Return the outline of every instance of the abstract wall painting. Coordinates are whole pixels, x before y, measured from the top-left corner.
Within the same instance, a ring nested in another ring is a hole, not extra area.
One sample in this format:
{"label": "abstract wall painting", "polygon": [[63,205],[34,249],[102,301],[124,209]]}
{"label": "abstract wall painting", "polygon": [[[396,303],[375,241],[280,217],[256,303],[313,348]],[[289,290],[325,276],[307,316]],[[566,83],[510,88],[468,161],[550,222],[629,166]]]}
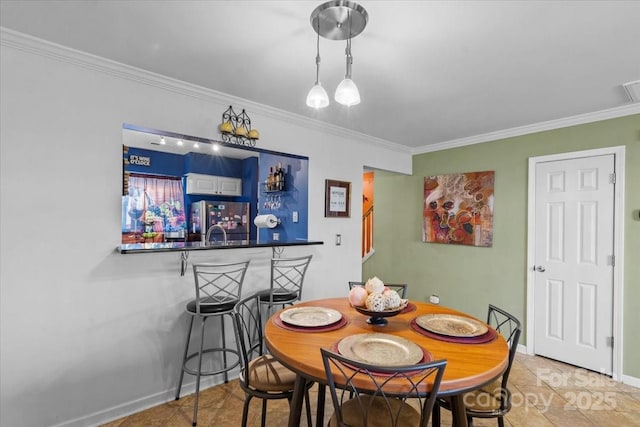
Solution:
{"label": "abstract wall painting", "polygon": [[493,236],[494,170],[480,172],[458,173],[424,177],[423,233],[422,242],[466,245],[484,247],[492,247]]}

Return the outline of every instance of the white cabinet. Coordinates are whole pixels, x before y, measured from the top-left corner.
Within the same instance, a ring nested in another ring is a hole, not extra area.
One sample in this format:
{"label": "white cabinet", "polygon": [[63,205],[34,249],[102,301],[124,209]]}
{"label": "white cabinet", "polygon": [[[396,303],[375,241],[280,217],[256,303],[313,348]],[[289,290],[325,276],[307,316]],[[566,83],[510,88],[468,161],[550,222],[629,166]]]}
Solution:
{"label": "white cabinet", "polygon": [[237,178],[190,173],[186,177],[186,190],[187,194],[214,195],[240,196],[242,193],[242,180]]}

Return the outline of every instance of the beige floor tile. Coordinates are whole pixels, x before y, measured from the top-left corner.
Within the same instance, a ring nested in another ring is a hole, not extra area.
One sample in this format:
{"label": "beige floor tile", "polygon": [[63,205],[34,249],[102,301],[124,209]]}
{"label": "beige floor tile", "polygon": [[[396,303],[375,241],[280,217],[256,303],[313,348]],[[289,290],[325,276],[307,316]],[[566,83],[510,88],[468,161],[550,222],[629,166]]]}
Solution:
{"label": "beige floor tile", "polygon": [[619,392],[614,392],[611,398],[613,399],[614,405],[616,411],[628,412],[632,412],[638,415],[640,419],[640,400],[634,398],[631,394]]}
{"label": "beige floor tile", "polygon": [[568,410],[562,407],[549,407],[542,411],[543,415],[555,426],[566,426],[570,425],[572,427],[593,427],[594,425],[589,419],[580,412],[576,410]]}
{"label": "beige floor tile", "polygon": [[[512,390],[512,405],[516,406],[521,405],[527,405],[534,406],[540,409],[552,406],[555,407],[564,407],[567,403],[565,399],[553,389],[543,384],[542,386],[535,385],[529,385],[511,386]],[[517,389],[518,394],[515,393]]]}
{"label": "beige floor tile", "polygon": [[636,427],[640,426],[640,418],[637,413],[612,411],[581,411],[595,426],[602,427]]}
{"label": "beige floor tile", "polygon": [[[624,384],[612,382],[609,378],[541,357],[525,355],[518,353],[510,375],[510,387],[513,397],[513,408],[505,418],[505,427],[545,427],[550,426],[593,427],[597,426],[632,427],[640,426],[640,389]],[[197,425],[203,427],[240,426],[245,395],[235,380],[201,391]],[[190,427],[193,413],[193,394],[106,424],[102,427]],[[284,427],[287,423],[289,414],[288,401],[282,400],[268,402],[267,427]],[[248,425],[252,427],[260,425],[261,400],[253,399],[250,408]],[[310,391],[314,426],[317,400],[317,386],[313,386]],[[333,406],[328,392],[325,401],[325,424],[333,413]],[[474,423],[477,427],[497,426],[496,419],[476,419]],[[450,411],[441,410],[442,426],[451,426]],[[301,426],[307,426],[304,409]],[[611,393],[607,402],[604,398],[605,392]]]}
{"label": "beige floor tile", "polygon": [[552,427],[553,425],[536,407],[530,406],[514,406],[511,410],[505,417],[513,427]]}

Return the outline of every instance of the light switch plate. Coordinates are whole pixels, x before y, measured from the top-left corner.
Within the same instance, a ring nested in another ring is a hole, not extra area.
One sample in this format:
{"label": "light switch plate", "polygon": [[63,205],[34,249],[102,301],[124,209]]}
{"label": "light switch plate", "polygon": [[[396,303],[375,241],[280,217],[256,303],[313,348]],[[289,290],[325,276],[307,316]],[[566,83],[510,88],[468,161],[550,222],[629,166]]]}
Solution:
{"label": "light switch plate", "polygon": [[341,244],[341,234],[336,234],[336,238],[335,242],[336,246],[342,245]]}
{"label": "light switch plate", "polygon": [[298,211],[293,211],[292,214],[292,219],[293,223],[297,223],[298,221]]}

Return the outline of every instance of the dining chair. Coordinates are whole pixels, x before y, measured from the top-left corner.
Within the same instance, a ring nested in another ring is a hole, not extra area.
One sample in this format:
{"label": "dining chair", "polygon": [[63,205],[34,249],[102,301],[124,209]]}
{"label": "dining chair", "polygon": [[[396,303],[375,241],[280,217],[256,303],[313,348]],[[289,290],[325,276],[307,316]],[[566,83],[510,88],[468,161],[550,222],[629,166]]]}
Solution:
{"label": "dining chair", "polygon": [[[396,290],[402,299],[406,298],[407,284],[386,284],[385,282],[385,286],[389,288],[389,289]],[[349,284],[349,290],[350,290],[355,286],[364,286],[366,282],[362,282],[350,281]]]}
{"label": "dining chair", "polygon": [[[468,426],[473,427],[473,418],[497,418],[499,427],[504,427],[504,415],[511,410],[511,393],[508,388],[508,379],[518,344],[522,328],[519,320],[507,312],[490,304],[488,310],[487,323],[503,336],[509,346],[508,365],[502,376],[491,383],[477,390],[464,394],[464,400]],[[440,407],[451,410],[450,400],[446,398],[439,398],[436,403],[433,416],[433,427],[440,427]]]}
{"label": "dining chair", "polygon": [[[328,424],[329,427],[426,427],[433,408],[447,362],[442,360],[406,366],[387,367],[372,365],[351,359],[321,347],[321,352],[325,371],[334,408],[334,412]],[[392,393],[384,389],[392,382],[402,392]],[[426,383],[430,383],[427,393],[423,389]]]}
{"label": "dining chair", "polygon": [[[196,298],[188,303],[186,307],[186,312],[190,317],[188,330],[175,400],[179,399],[185,372],[192,375],[196,376],[196,383],[193,419],[192,425],[197,426],[197,419],[198,401],[201,375],[209,375],[224,374],[225,383],[228,382],[228,371],[240,365],[240,353],[235,343],[231,346],[227,345],[225,330],[225,316],[229,316],[233,321],[233,310],[235,305],[240,299],[243,282],[250,261],[220,264],[205,263],[193,265]],[[204,349],[205,325],[207,320],[213,317],[220,317],[220,324],[221,346]],[[211,353],[222,356],[222,367],[206,371],[202,371],[202,361],[204,356]],[[191,354],[188,353],[192,330],[196,317],[200,323],[198,351]],[[189,362],[197,357],[197,365],[195,369],[188,366]],[[227,355],[233,355],[233,363],[229,363]]]}
{"label": "dining chair", "polygon": [[[234,321],[237,340],[241,355],[241,368],[239,376],[239,384],[246,394],[243,410],[242,427],[247,425],[249,406],[253,397],[262,399],[261,420],[261,426],[265,427],[268,400],[283,399],[291,400],[293,393],[296,374],[277,361],[272,355],[266,354],[263,343],[264,339],[263,334],[260,294],[259,292],[243,298],[233,308]],[[309,382],[305,391],[305,397],[308,427],[312,426],[309,396],[309,388],[313,383]]]}
{"label": "dining chair", "polygon": [[274,306],[279,305],[283,307],[288,304],[292,304],[301,299],[301,294],[306,272],[310,262],[312,255],[307,256],[291,258],[271,258],[270,288],[260,292],[259,296],[261,303],[267,305],[268,309],[266,315],[270,317]]}

